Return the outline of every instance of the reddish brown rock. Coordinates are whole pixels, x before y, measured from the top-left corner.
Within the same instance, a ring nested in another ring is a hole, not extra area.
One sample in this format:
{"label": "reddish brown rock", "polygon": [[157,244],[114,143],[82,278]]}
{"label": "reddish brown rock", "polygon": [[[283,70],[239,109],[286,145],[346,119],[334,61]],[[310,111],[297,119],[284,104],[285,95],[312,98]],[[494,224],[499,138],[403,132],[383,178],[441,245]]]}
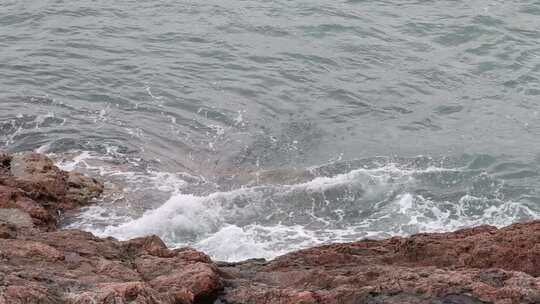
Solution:
{"label": "reddish brown rock", "polygon": [[434,304],[473,304],[492,303],[503,304],[540,303],[540,221],[513,225],[501,229],[485,226],[448,233],[416,235],[408,238],[393,238],[379,241],[365,240],[352,243],[327,245],[291,253],[271,261],[251,260],[240,263],[213,263],[207,255],[190,248],[168,249],[158,236],[149,236],[121,242],[112,238],[97,238],[90,233],[77,230],[56,230],[56,218],[59,212],[85,204],[104,190],[102,184],[80,174],[61,171],[46,158],[37,154],[9,155],[0,153],[0,304],[89,304],[129,303],[146,304],[193,304],[213,303],[238,304],[295,304],[299,303],[360,304],[395,304],[399,303]]}
{"label": "reddish brown rock", "polygon": [[16,154],[11,157],[10,168],[11,178],[7,184],[22,189],[31,198],[38,201],[46,203],[57,203],[59,209],[71,209],[81,205],[100,195],[103,190],[103,185],[96,180],[85,176],[79,173],[62,171],[47,157],[36,153],[27,153],[25,154]]}
{"label": "reddish brown rock", "polygon": [[53,208],[47,208],[43,205],[38,203],[26,196],[22,190],[16,188],[0,185],[0,208],[9,209],[18,209],[26,213],[31,217],[34,224],[46,230],[50,230],[54,228],[56,224],[56,210]]}
{"label": "reddish brown rock", "polygon": [[188,248],[169,250],[156,235],[123,242],[110,238],[101,239],[81,230],[65,230],[55,231],[56,218],[61,211],[74,208],[86,203],[103,192],[103,185],[94,179],[73,172],[69,173],[59,169],[47,158],[37,153],[16,155],[0,154],[0,304],[55,303],[104,303],[177,303],[190,304],[215,295],[222,287],[218,268],[206,255]]}
{"label": "reddish brown rock", "polygon": [[0,208],[16,208],[28,213],[37,227],[47,230],[53,230],[56,224],[56,218],[60,212],[78,207],[99,196],[103,191],[103,184],[95,179],[84,176],[79,173],[62,171],[48,158],[40,154],[32,153],[9,155],[0,152]]}
{"label": "reddish brown rock", "polygon": [[34,153],[28,153],[26,154],[16,154],[12,156],[10,167],[10,171],[13,181],[13,185],[25,191],[27,195],[36,200],[44,201],[48,200],[53,201],[60,201],[64,200],[66,193],[68,173],[58,169],[50,159],[40,154]]}
{"label": "reddish brown rock", "polygon": [[[164,249],[156,254],[154,249],[144,245],[155,242],[156,236],[139,239],[135,242],[122,242],[112,239],[99,239],[90,234],[76,230],[69,230],[53,232],[40,232],[35,230],[13,239],[0,239],[3,262],[0,267],[0,286],[9,286],[5,291],[0,287],[0,304],[2,299],[8,303],[90,303],[141,303],[181,303],[190,304],[199,299],[215,295],[222,287],[217,266],[211,262],[209,258],[191,249],[175,250]],[[201,259],[193,260],[193,253],[200,255]]]}
{"label": "reddish brown rock", "polygon": [[221,297],[228,303],[427,303],[540,303],[540,221],[523,224],[517,224],[501,229],[486,226],[449,233],[416,235],[409,238],[395,238],[379,241],[363,241],[345,244],[336,244],[304,250],[285,255],[267,263],[256,261],[222,266],[222,270],[227,274],[225,294]]}
{"label": "reddish brown rock", "polygon": [[348,244],[336,244],[309,249],[290,254],[277,259],[271,263],[271,267],[277,269],[292,262],[312,266],[354,263],[398,265],[407,267],[428,266],[462,268],[466,267],[475,268],[500,268],[525,272],[535,276],[540,275],[540,221],[522,224],[516,224],[500,229],[490,226],[484,226],[447,233],[418,234],[408,238],[395,238],[379,241],[371,241],[367,240]]}

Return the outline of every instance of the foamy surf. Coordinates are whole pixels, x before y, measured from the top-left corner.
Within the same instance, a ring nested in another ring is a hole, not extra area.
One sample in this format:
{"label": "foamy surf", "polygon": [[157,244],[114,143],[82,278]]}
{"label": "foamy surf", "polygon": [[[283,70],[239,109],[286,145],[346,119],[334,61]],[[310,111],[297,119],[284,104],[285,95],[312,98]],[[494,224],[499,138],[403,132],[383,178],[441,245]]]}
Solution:
{"label": "foamy surf", "polygon": [[[257,184],[219,192],[216,187],[204,194],[187,193],[187,189],[199,179],[181,173],[119,172],[115,169],[91,165],[94,156],[84,153],[63,164],[63,168],[74,169],[82,167],[97,172],[106,179],[122,178],[127,187],[119,191],[123,197],[131,191],[154,192],[149,196],[132,196],[129,204],[115,207],[110,195],[97,205],[85,209],[68,223],[69,227],[86,229],[100,236],[109,236],[125,239],[152,234],[158,235],[170,246],[192,246],[205,252],[217,260],[236,261],[251,258],[272,258],[290,251],[326,243],[352,241],[364,238],[379,238],[423,232],[440,232],[484,224],[503,226],[515,222],[539,217],[539,211],[525,203],[506,198],[502,195],[503,183],[480,170],[463,167],[448,168],[431,165],[418,166],[414,161],[402,164],[389,161],[380,165],[369,165],[343,170],[341,164],[309,168],[321,176],[294,184]],[[336,174],[328,174],[328,167],[339,167]]]}

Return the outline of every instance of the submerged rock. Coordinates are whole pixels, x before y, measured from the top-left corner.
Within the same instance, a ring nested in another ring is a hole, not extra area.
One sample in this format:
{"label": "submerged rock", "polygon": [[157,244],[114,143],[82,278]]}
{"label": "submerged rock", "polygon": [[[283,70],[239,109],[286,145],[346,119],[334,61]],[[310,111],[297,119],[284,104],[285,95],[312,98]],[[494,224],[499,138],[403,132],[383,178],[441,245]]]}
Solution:
{"label": "submerged rock", "polygon": [[327,245],[290,253],[270,261],[250,260],[239,263],[216,263],[203,253],[190,248],[168,249],[158,236],[150,236],[124,241],[108,238],[97,238],[90,233],[77,230],[55,230],[59,212],[86,204],[103,191],[103,184],[80,174],[61,171],[47,158],[38,154],[10,155],[0,152],[0,304],[55,303],[85,304],[134,303],[142,304],[249,303],[273,304],[314,303],[388,303],[448,304],[513,303],[540,303],[540,221],[512,225],[501,229],[485,226],[448,233],[420,234],[406,238],[397,237],[381,241],[365,240],[351,243]]}

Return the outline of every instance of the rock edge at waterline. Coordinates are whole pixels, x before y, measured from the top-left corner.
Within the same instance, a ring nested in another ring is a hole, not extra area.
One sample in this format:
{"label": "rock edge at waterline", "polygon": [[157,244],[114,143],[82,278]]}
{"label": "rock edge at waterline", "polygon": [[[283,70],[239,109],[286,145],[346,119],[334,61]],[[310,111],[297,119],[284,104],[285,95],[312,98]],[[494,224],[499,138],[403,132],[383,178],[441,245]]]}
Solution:
{"label": "rock edge at waterline", "polygon": [[270,261],[253,260],[237,263],[214,262],[205,254],[190,248],[170,249],[155,235],[125,241],[98,238],[89,233],[78,230],[57,230],[57,223],[60,213],[88,204],[103,192],[103,183],[77,173],[61,171],[45,156],[33,153],[11,155],[0,152],[0,304],[53,303],[139,304],[244,303],[282,304],[305,303],[456,303],[540,303],[540,221],[512,225],[501,229],[485,226],[439,234],[421,234],[406,238],[397,237],[380,241],[365,240],[352,243],[322,246],[290,253]]}

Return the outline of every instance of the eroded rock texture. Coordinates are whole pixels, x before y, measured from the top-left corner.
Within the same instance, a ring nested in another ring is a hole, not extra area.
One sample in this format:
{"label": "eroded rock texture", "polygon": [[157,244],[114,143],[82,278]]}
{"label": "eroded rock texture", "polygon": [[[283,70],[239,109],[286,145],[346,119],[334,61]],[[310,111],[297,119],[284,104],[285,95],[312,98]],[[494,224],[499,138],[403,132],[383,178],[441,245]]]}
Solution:
{"label": "eroded rock texture", "polygon": [[87,177],[75,172],[69,172],[63,171],[56,167],[50,159],[42,155],[35,153],[8,155],[3,152],[0,156],[0,208],[18,209],[29,214],[35,226],[43,230],[55,230],[57,219],[60,212],[76,208],[99,196],[103,191],[103,184],[95,179]]}
{"label": "eroded rock texture", "polygon": [[121,242],[111,238],[101,239],[89,233],[77,230],[56,230],[58,215],[63,211],[76,208],[89,202],[103,191],[103,185],[95,180],[76,173],[70,173],[60,170],[47,158],[38,154],[7,155],[0,153],[0,304],[53,303],[98,303],[186,303],[203,302],[215,295],[222,287],[217,266],[204,254],[189,248],[169,250],[158,237],[152,236]]}
{"label": "eroded rock texture", "polygon": [[189,249],[168,250],[158,237],[148,237],[122,242],[111,239],[99,239],[86,232],[74,230],[29,233],[17,239],[0,239],[1,256],[4,261],[0,270],[3,288],[0,297],[6,303],[193,303],[195,299],[202,299],[213,294],[221,287],[217,267],[202,253]]}
{"label": "eroded rock texture", "polygon": [[78,230],[57,230],[58,215],[63,212],[89,203],[103,191],[103,185],[97,180],[58,169],[50,160],[39,154],[8,155],[0,152],[0,304],[53,303],[89,304],[132,303],[144,304],[247,303],[275,304],[312,303],[398,303],[481,304],[540,303],[540,222],[517,224],[502,229],[486,226],[440,234],[421,234],[406,238],[395,238],[379,241],[365,240],[353,243],[328,245],[290,253],[272,261],[252,260],[239,263],[215,263],[202,253],[190,248],[170,249],[155,235],[120,242],[112,238],[98,238],[89,233]]}
{"label": "eroded rock texture", "polygon": [[336,244],[309,249],[285,255],[270,262],[252,261],[236,264],[225,264],[221,267],[228,276],[225,281],[227,286],[223,298],[229,303],[410,303],[540,303],[540,241],[540,221],[524,224],[517,224],[501,229],[485,226],[442,234],[421,234],[406,238],[395,238],[379,241],[363,241],[345,244]]}

